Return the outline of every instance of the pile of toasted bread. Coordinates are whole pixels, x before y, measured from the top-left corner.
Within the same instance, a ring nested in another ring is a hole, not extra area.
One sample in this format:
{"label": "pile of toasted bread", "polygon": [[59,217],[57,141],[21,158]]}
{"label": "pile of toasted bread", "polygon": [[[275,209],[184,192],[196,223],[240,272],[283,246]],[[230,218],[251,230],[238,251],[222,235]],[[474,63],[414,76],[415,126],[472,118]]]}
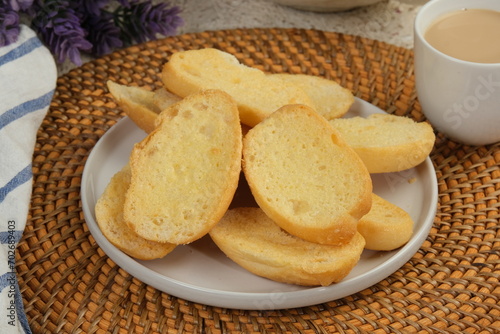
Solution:
{"label": "pile of toasted bread", "polygon": [[[108,82],[109,89],[116,102],[147,136],[134,146],[127,165],[113,177],[95,208],[98,225],[110,242],[127,254],[140,259],[151,259],[167,256],[176,246],[191,243],[208,234],[219,248],[231,259],[254,274],[281,282],[303,285],[329,285],[344,279],[359,260],[363,249],[386,251],[401,247],[411,238],[414,223],[408,213],[373,193],[370,174],[402,171],[422,163],[433,148],[435,137],[430,125],[394,115],[378,114],[365,118],[343,118],[355,100],[352,93],[332,80],[303,74],[270,74],[242,64],[231,54],[215,49],[201,49],[174,53],[165,64],[162,73],[163,87],[156,91]],[[244,183],[255,205],[239,205],[235,201]]]}

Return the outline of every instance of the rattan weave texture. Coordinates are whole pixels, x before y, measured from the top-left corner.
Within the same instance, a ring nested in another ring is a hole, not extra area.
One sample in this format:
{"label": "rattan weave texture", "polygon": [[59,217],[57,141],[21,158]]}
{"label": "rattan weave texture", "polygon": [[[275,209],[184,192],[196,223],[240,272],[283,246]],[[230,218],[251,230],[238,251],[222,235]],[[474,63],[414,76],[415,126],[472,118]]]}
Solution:
{"label": "rattan weave texture", "polygon": [[161,85],[159,75],[162,65],[173,51],[206,47],[215,47],[232,53],[244,63],[271,72],[307,73],[334,79],[363,99],[391,113],[408,116],[420,121],[424,120],[415,94],[412,51],[380,42],[354,36],[311,30],[289,29],[242,29],[181,35],[126,48],[86,64],[60,77],[50,110],[39,131],[33,161],[34,178],[32,200],[26,230],[18,249],[18,276],[27,314],[33,333],[290,333],[500,333],[500,223],[500,143],[482,147],[469,147],[448,140],[439,134],[431,157],[436,169],[439,186],[438,209],[432,230],[419,251],[396,272],[374,286],[349,297],[310,307],[265,312],[224,309],[198,304],[168,295],[142,283],[120,268],[103,253],[88,231],[81,208],[80,183],[86,158],[100,137],[123,116],[108,93],[105,82],[110,79],[123,83],[155,88]]}

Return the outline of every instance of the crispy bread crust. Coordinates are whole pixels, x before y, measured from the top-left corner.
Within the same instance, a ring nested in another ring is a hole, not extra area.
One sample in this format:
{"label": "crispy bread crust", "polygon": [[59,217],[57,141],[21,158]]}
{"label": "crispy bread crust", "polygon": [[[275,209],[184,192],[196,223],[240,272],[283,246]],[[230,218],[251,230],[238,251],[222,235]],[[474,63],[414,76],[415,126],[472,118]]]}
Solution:
{"label": "crispy bread crust", "polygon": [[363,163],[354,151],[347,146],[337,133],[324,118],[308,107],[300,105],[289,105],[281,108],[248,132],[244,139],[243,150],[243,170],[255,200],[268,216],[289,233],[309,241],[324,244],[340,244],[348,242],[355,235],[357,221],[370,210],[372,185],[370,176]]}
{"label": "crispy bread crust", "polygon": [[125,194],[130,184],[130,170],[129,165],[125,165],[122,169],[113,176],[102,195],[98,200],[95,208],[96,220],[101,231],[110,243],[128,255],[141,260],[149,260],[163,257],[172,251],[176,245],[165,243],[160,243],[148,240],[141,237],[134,232],[123,219],[123,209],[125,198]]}
{"label": "crispy bread crust", "polygon": [[324,245],[309,242],[291,235],[284,231],[277,225],[259,208],[236,208],[228,211],[220,223],[213,228],[210,233],[211,238],[224,253],[235,262],[254,274],[280,282],[307,286],[328,285],[338,282],[347,276],[352,269],[358,262],[364,246],[364,239],[359,233],[355,234],[348,243],[340,246]]}
{"label": "crispy bread crust", "polygon": [[433,149],[435,137],[432,127],[428,123],[422,122],[418,123],[409,118],[390,114],[373,114],[366,118],[359,117],[331,120],[330,124],[339,131],[344,139],[356,152],[362,159],[370,173],[382,173],[402,171],[417,166],[427,158]]}
{"label": "crispy bread crust", "polygon": [[158,127],[143,140],[135,145],[130,156],[131,174],[131,184],[126,196],[124,215],[127,221],[136,233],[149,240],[179,244],[189,243],[200,238],[208,232],[225,213],[234,195],[241,170],[241,128],[236,105],[231,97],[222,91],[208,90],[187,97],[162,112],[158,117]]}
{"label": "crispy bread crust", "polygon": [[408,242],[413,234],[414,222],[408,213],[404,210],[375,194],[372,194],[372,207],[369,213],[360,219],[358,223],[358,232],[365,238],[366,244],[365,248],[372,250],[383,251],[388,251],[396,249],[402,246]]}
{"label": "crispy bread crust", "polygon": [[261,70],[241,64],[234,55],[212,48],[199,49],[174,53],[163,67],[162,80],[165,87],[170,91],[180,96],[184,97],[204,89],[219,89],[225,91],[233,97],[237,103],[240,114],[241,122],[249,126],[254,126],[277,109],[286,104],[300,103],[312,106],[313,104],[308,95],[301,89],[294,84],[271,79]]}

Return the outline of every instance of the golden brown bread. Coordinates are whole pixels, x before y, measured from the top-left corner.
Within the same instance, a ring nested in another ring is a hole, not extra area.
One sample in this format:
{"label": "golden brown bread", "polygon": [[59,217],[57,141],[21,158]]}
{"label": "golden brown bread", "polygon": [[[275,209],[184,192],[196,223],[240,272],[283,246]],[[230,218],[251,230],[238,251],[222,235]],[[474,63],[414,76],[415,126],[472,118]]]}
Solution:
{"label": "golden brown bread", "polygon": [[250,130],[244,138],[243,151],[243,170],[256,202],[269,217],[289,233],[309,241],[324,244],[339,244],[349,242],[356,232],[357,221],[370,210],[372,185],[370,176],[363,163],[354,151],[342,140],[340,136],[326,120],[312,109],[301,105],[289,105],[281,108]]}
{"label": "golden brown bread", "polygon": [[257,275],[281,282],[309,286],[321,285],[326,286],[339,281],[346,277],[359,260],[364,246],[364,238],[357,232],[348,243],[340,246],[324,245],[309,242],[291,235],[284,231],[277,225],[259,208],[236,208],[228,211],[223,218],[210,232],[211,238],[228,257],[249,271]]}
{"label": "golden brown bread", "polygon": [[416,166],[427,158],[432,150],[435,140],[435,136],[432,128],[429,124],[424,122],[418,123],[409,118],[390,114],[373,114],[366,118],[359,117],[349,118],[342,118],[330,120],[330,124],[339,131],[344,139],[356,152],[362,159],[370,173],[399,172]]}
{"label": "golden brown bread", "polygon": [[115,100],[125,113],[136,125],[147,133],[149,133],[153,131],[155,127],[155,121],[159,113],[174,103],[178,102],[181,98],[163,88],[158,89],[155,91],[151,91],[145,88],[141,87],[122,85],[109,80],[107,82],[108,88]]}
{"label": "golden brown bread", "polygon": [[157,106],[153,103],[153,100],[155,93],[144,88],[132,86],[127,86],[116,83],[112,81],[108,80],[107,83],[108,88],[115,100],[125,113],[138,127],[148,133],[154,130],[154,122],[157,116],[160,111]]}
{"label": "golden brown bread", "polygon": [[169,107],[173,104],[179,102],[182,98],[170,92],[164,88],[163,87],[154,91],[153,102],[156,106],[159,111],[159,113],[165,109]]}
{"label": "golden brown bread", "polygon": [[118,172],[111,179],[104,192],[98,200],[95,209],[96,220],[101,231],[110,243],[128,255],[141,260],[149,260],[163,257],[172,251],[176,246],[168,243],[160,243],[144,239],[136,234],[133,230],[129,228],[123,217],[123,210],[125,198],[125,194],[128,189],[130,182],[130,169],[128,164]]}
{"label": "golden brown bread", "polygon": [[234,195],[241,169],[241,129],[236,104],[228,94],[217,90],[208,90],[191,95],[163,111],[157,118],[157,127],[145,139],[135,145],[130,156],[131,176],[131,183],[126,195],[124,210],[124,217],[134,231],[146,239],[177,244],[186,244],[198,239],[207,233],[225,213]]}
{"label": "golden brown bread", "polygon": [[310,98],[317,112],[328,120],[339,118],[345,115],[354,102],[354,97],[351,91],[343,87],[334,81],[318,76],[303,74],[278,73],[276,74],[270,74],[270,76],[296,85],[306,92],[306,93]]}
{"label": "golden brown bread", "polygon": [[[171,251],[175,245],[189,243],[209,233],[220,248],[232,259],[255,274],[282,282],[304,285],[328,285],[343,279],[356,264],[363,249],[390,250],[401,246],[411,238],[413,223],[406,212],[371,193],[371,183],[368,172],[395,171],[413,167],[428,155],[435,138],[429,135],[429,127],[412,124],[406,120],[393,120],[383,116],[371,116],[365,119],[335,120],[345,114],[354,99],[349,91],[326,79],[307,75],[269,74],[242,65],[233,56],[210,49],[205,51],[215,56],[201,65],[185,59],[189,53],[179,52],[164,67],[162,80],[180,95],[176,95],[163,88],[153,92],[139,87],[128,87],[109,82],[109,89],[119,104],[137,125],[149,133],[147,138],[135,146],[130,159],[131,171],[126,168],[114,176],[96,207],[103,231],[108,239],[129,255],[142,259],[161,257]],[[244,118],[244,139],[245,171],[239,185],[246,185],[246,177],[254,196],[249,196],[245,188],[235,195],[242,148],[239,114]],[[232,200],[233,207],[258,204],[261,208],[239,208],[226,211]]]}
{"label": "golden brown bread", "polygon": [[234,55],[212,48],[206,48],[198,50],[190,50],[174,53],[163,67],[162,80],[165,88],[177,95],[184,97],[204,89],[219,89],[225,91],[233,97],[238,104],[241,122],[252,127],[283,105],[299,103],[311,106],[313,105],[308,95],[296,85],[270,78],[261,70],[241,64]]}
{"label": "golden brown bread", "polygon": [[372,250],[385,251],[393,250],[402,246],[409,241],[413,233],[414,222],[408,213],[401,208],[384,199],[376,194],[372,194],[372,207],[368,214],[361,218],[358,224],[358,232],[365,238],[366,244],[365,248]]}

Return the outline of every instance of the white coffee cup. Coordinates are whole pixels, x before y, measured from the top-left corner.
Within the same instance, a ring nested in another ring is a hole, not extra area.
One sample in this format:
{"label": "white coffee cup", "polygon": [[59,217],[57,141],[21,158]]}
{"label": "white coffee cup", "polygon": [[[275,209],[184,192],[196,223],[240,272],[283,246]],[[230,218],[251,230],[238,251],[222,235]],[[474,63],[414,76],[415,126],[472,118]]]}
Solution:
{"label": "white coffee cup", "polygon": [[448,13],[466,8],[471,9],[486,9],[500,11],[500,0],[432,0],[421,8],[416,17],[414,27],[414,58],[416,87],[418,98],[424,114],[435,128],[453,140],[471,145],[483,145],[490,144],[500,141],[500,63],[477,63],[460,60],[449,56],[437,50],[424,39],[425,30],[437,19]]}

